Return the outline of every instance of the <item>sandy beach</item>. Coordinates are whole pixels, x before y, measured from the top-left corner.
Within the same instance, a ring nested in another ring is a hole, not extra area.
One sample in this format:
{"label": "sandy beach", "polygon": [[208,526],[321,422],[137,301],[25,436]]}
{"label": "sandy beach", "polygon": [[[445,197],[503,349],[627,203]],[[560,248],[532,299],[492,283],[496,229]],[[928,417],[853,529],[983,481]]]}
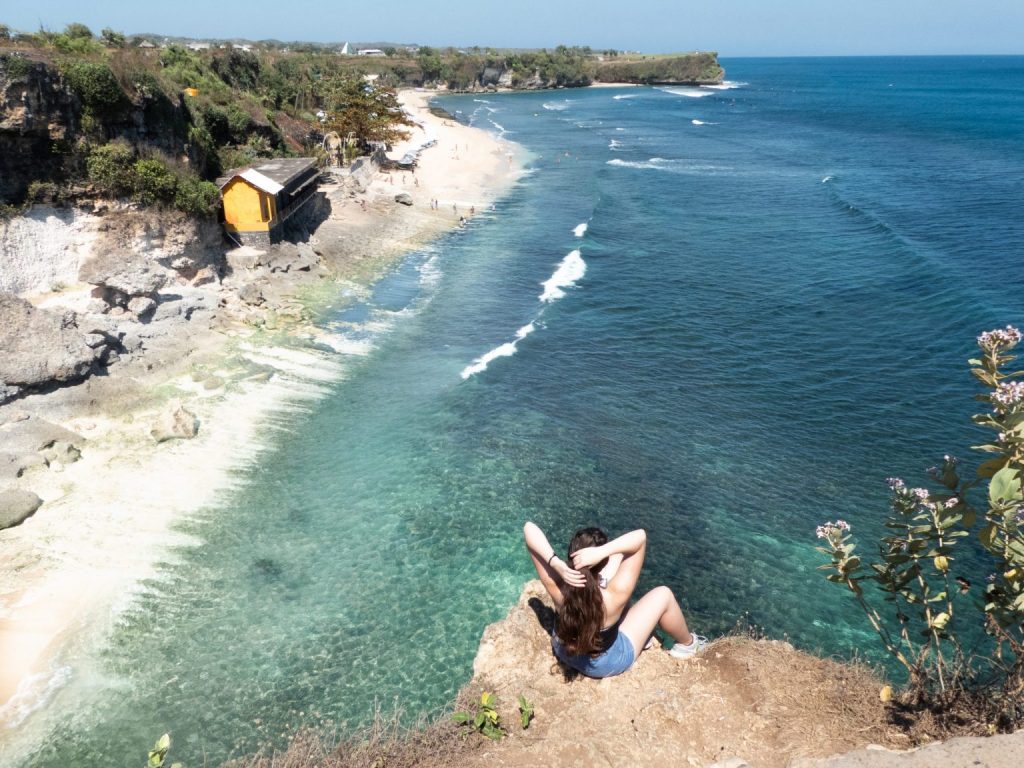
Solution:
{"label": "sandy beach", "polygon": [[[306,407],[345,375],[348,360],[369,350],[344,346],[307,320],[321,303],[363,295],[370,284],[405,254],[485,210],[516,181],[516,147],[485,132],[429,113],[430,92],[404,91],[399,96],[418,126],[388,155],[395,160],[423,146],[415,171],[374,170],[354,185],[344,169],[333,171],[334,183],[321,185],[331,212],[309,237],[330,275],[321,287],[287,286],[285,299],[300,306],[291,322],[264,309],[258,325],[228,312],[207,330],[182,325],[177,335],[134,360],[112,368],[108,381],[84,383],[46,394],[31,394],[0,408],[0,438],[17,432],[19,425],[42,418],[84,439],[80,460],[30,468],[15,483],[41,497],[43,506],[23,524],[0,532],[0,744],[75,671],[64,663],[61,650],[80,637],[102,637],[145,579],[154,577],[174,545],[188,545],[188,538],[172,530],[174,522],[200,509],[216,509],[218,498],[238,483],[239,470],[257,461],[273,440],[275,415]],[[171,400],[186,403],[201,425],[196,438],[157,443],[149,436],[150,425]],[[29,297],[48,306],[81,306],[86,289],[72,284],[59,295]],[[401,192],[412,197],[412,206],[394,201]]]}

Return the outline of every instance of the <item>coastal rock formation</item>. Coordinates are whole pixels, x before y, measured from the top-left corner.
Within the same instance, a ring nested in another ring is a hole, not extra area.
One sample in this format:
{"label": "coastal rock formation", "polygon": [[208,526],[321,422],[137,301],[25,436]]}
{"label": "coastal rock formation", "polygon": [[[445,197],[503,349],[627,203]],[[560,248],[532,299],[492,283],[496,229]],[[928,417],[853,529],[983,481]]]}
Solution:
{"label": "coastal rock formation", "polygon": [[78,380],[87,375],[106,349],[103,343],[90,347],[90,340],[77,327],[74,313],[68,312],[62,314],[35,308],[29,302],[14,296],[0,294],[0,348],[5,352],[0,358],[0,402],[17,395],[23,389]]}
{"label": "coastal rock formation", "polygon": [[554,616],[548,597],[538,581],[531,581],[507,618],[486,628],[474,664],[474,677],[461,696],[478,698],[482,689],[496,693],[503,723],[517,723],[517,697],[522,694],[535,705],[535,720],[527,731],[511,725],[509,737],[498,743],[488,743],[466,757],[465,768],[488,766],[553,765],[706,766],[733,758],[759,768],[783,767],[796,757],[825,755],[877,743],[899,745],[899,739],[888,731],[884,708],[878,700],[878,681],[863,669],[810,656],[783,642],[732,637],[715,641],[699,658],[677,661],[657,647],[645,652],[628,674],[604,680],[569,679],[551,654],[549,632]]}
{"label": "coastal rock formation", "polygon": [[43,502],[35,493],[19,489],[0,491],[0,531],[19,524],[36,512]]}
{"label": "coastal rock formation", "polygon": [[144,210],[121,210],[114,216],[107,216],[97,228],[98,237],[94,250],[126,252],[142,255],[146,260],[174,273],[176,277],[186,281],[195,281],[200,272],[206,269],[204,282],[211,282],[210,277],[217,278],[224,263],[224,247],[223,230],[214,219],[198,219],[174,210],[157,212]]}
{"label": "coastal rock formation", "polygon": [[46,465],[46,460],[41,455],[34,453],[28,453],[20,454],[3,451],[0,455],[0,480],[13,480],[19,478],[29,468]]}
{"label": "coastal rock formation", "polygon": [[409,206],[413,206],[413,199],[411,195],[407,193],[399,193],[394,197],[395,202],[404,205]]}
{"label": "coastal rock formation", "polygon": [[0,200],[20,199],[24,194],[30,179],[54,175],[60,171],[64,158],[53,150],[54,145],[73,137],[78,129],[80,109],[78,101],[55,68],[12,52],[0,57]]}
{"label": "coastal rock formation", "polygon": [[97,297],[103,299],[113,306],[126,306],[133,297],[142,296],[151,297],[167,283],[167,273],[158,265],[151,262],[144,252],[119,250],[94,252],[80,267],[78,277],[81,281],[95,285],[100,289]]}
{"label": "coastal rock formation", "polygon": [[49,206],[35,206],[21,215],[0,221],[0,292],[21,293],[50,291],[53,287],[75,282],[80,262],[90,251],[96,236],[96,226],[101,219],[89,211],[73,208],[57,208]]}
{"label": "coastal rock formation", "polygon": [[180,402],[174,401],[167,408],[158,418],[150,430],[151,437],[158,443],[173,439],[190,439],[195,437],[199,428],[199,419],[191,412],[182,406]]}

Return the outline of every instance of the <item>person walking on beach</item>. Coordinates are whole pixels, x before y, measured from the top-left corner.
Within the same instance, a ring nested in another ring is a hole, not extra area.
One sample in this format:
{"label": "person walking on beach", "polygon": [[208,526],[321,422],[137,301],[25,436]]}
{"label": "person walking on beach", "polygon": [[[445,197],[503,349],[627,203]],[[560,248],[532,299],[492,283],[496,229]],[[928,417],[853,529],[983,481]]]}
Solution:
{"label": "person walking on beach", "polygon": [[631,600],[646,554],[646,532],[640,528],[611,540],[600,528],[584,528],[576,531],[568,547],[569,561],[561,559],[539,527],[530,521],[524,525],[525,543],[539,577],[556,606],[556,625],[552,640],[553,653],[562,663],[589,677],[602,678],[625,673],[651,643],[654,630],[659,627],[675,641],[668,653],[675,658],[688,659],[700,652],[707,644],[707,639],[690,632],[676,597],[666,585],[654,588],[632,605]]}

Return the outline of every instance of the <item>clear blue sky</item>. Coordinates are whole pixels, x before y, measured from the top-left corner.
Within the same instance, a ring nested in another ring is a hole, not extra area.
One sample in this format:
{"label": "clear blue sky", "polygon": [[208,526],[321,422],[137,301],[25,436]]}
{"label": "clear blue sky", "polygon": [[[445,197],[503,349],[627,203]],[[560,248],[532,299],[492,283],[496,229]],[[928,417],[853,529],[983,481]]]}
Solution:
{"label": "clear blue sky", "polygon": [[126,33],[151,32],[176,36],[319,41],[385,41],[436,45],[516,47],[550,47],[563,44],[647,51],[717,50],[722,56],[938,54],[1024,54],[1024,0],[703,0],[694,3],[687,0],[455,0],[221,0],[166,2],[139,0],[38,0],[10,0],[0,7],[0,23],[31,32],[41,25],[57,31],[73,20],[83,22],[96,32],[107,26]]}

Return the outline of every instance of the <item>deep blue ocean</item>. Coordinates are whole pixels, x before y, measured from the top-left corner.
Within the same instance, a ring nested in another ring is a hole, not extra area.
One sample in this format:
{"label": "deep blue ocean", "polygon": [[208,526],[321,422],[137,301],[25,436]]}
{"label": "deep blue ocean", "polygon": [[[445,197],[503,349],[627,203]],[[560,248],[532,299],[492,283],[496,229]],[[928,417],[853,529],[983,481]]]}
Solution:
{"label": "deep blue ocean", "polygon": [[1024,320],[1024,57],[725,60],[727,87],[598,89],[439,98],[436,102],[463,120],[521,144],[528,172],[492,210],[402,263],[361,305],[328,311],[324,326],[373,344],[329,394],[307,409],[282,415],[274,447],[243,478],[228,502],[181,525],[199,543],[177,552],[104,643],[68,659],[72,680],[22,725],[10,765],[135,765],[165,729],[176,739],[174,759],[200,766],[275,743],[298,726],[329,720],[352,726],[398,701],[409,715],[437,710],[467,681],[483,627],[504,615],[533,571],[520,541],[523,521],[534,520],[562,543],[580,525],[599,524],[614,534],[639,526],[649,532],[649,558],[640,586],[671,585],[695,630],[714,637],[745,617],[770,635],[825,654],[877,656],[876,640],[847,594],[822,580],[813,528],[840,517],[866,536],[877,535],[887,510],[887,475],[925,485],[925,469],[947,452],[973,462],[975,389],[966,364],[979,331]]}

